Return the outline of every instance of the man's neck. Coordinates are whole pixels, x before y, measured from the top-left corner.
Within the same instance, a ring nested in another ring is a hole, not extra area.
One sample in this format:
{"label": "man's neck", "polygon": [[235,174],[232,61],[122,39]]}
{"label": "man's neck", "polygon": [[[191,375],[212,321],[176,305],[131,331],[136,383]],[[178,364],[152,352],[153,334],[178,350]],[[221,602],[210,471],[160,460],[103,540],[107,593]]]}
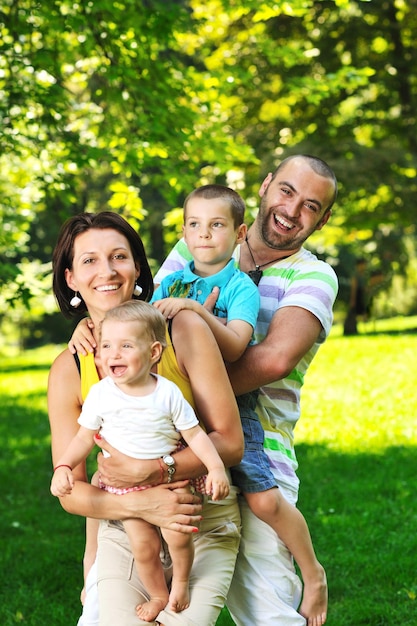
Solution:
{"label": "man's neck", "polygon": [[242,244],[240,254],[240,269],[245,272],[252,270],[257,266],[263,267],[278,261],[289,257],[296,253],[300,249],[294,250],[281,250],[269,247],[260,236],[255,222],[248,231],[246,243]]}

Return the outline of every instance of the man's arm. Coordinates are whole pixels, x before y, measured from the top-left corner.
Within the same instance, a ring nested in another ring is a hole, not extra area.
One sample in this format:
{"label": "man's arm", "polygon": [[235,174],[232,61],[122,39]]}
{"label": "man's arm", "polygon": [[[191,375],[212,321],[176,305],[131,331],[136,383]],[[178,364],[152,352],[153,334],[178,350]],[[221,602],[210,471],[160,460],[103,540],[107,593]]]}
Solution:
{"label": "man's arm", "polygon": [[267,335],[263,341],[258,344],[248,347],[242,357],[234,363],[228,364],[227,368],[234,392],[237,396],[286,377],[315,343],[322,329],[321,324],[315,315],[300,307],[284,307],[276,312],[271,322]]}

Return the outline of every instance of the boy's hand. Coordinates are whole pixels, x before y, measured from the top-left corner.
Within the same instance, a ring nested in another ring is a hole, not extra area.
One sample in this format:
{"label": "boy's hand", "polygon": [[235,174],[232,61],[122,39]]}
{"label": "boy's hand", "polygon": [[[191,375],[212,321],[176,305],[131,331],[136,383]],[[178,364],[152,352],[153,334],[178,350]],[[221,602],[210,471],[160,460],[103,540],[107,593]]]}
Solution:
{"label": "boy's hand", "polygon": [[172,319],[179,312],[186,309],[191,310],[198,312],[198,308],[203,306],[197,302],[191,299],[185,298],[180,298],[168,297],[163,299],[155,301],[153,304],[161,313],[166,319]]}
{"label": "boy's hand", "polygon": [[71,353],[74,354],[79,353],[85,356],[89,353],[93,353],[96,347],[96,343],[92,331],[94,328],[94,324],[90,318],[85,318],[80,321],[75,329],[71,338],[68,343],[68,347]]}
{"label": "boy's hand", "polygon": [[216,468],[208,472],[206,480],[206,491],[208,495],[211,495],[213,500],[221,500],[225,498],[229,493],[230,487],[228,478],[226,473],[224,469],[220,468]]}

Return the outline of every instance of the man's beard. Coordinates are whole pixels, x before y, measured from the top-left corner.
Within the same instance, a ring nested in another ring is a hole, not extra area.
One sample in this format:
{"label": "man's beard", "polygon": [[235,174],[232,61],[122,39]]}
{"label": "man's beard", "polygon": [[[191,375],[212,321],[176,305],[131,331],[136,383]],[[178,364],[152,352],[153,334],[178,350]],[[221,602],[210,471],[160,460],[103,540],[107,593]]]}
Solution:
{"label": "man's beard", "polygon": [[266,206],[265,195],[261,200],[259,214],[258,233],[263,243],[268,247],[275,250],[291,250],[295,247],[297,247],[297,243],[295,242],[295,238],[291,237],[290,233],[287,235],[278,233],[272,230],[270,223],[275,219],[273,215],[274,211]]}
{"label": "man's beard", "polygon": [[272,249],[286,251],[286,250],[293,251],[299,250],[306,240],[316,229],[315,227],[308,232],[304,232],[301,236],[298,230],[292,236],[292,231],[288,231],[288,233],[279,233],[272,229],[271,222],[275,221],[273,208],[268,208],[266,201],[266,196],[262,197],[260,204],[258,219],[258,233],[261,239],[266,246]]}

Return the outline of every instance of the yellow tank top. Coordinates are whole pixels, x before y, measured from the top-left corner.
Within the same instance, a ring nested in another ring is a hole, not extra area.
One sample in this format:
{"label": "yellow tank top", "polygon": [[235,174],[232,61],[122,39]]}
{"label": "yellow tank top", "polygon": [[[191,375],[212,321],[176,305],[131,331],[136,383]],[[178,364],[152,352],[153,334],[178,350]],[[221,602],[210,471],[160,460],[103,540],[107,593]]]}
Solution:
{"label": "yellow tank top", "polygon": [[157,366],[157,373],[172,381],[179,387],[185,398],[194,409],[195,409],[194,401],[190,384],[188,377],[180,371],[177,362],[174,349],[168,329],[166,330],[166,337],[167,345],[163,352],[161,359]]}
{"label": "yellow tank top", "polygon": [[88,353],[87,357],[81,354],[78,355],[80,366],[81,390],[82,400],[84,401],[92,385],[99,382],[99,376],[97,371],[93,353]]}

